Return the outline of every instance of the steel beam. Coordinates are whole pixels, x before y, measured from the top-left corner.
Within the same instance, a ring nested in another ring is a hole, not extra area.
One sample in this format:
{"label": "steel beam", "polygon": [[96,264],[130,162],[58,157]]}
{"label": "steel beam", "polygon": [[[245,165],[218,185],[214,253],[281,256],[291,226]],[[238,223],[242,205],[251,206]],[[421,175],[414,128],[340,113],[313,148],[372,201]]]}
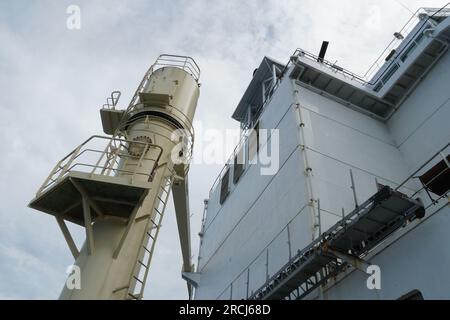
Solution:
{"label": "steel beam", "polygon": [[82,185],[74,179],[70,178],[69,179],[78,191],[82,197],[83,198],[87,199],[86,200],[92,208],[96,211],[99,216],[103,217],[104,215],[102,211],[93,200],[92,200],[84,189]]}
{"label": "steel beam", "polygon": [[76,259],[77,259],[79,255],[79,251],[73,239],[67,226],[64,221],[61,217],[55,217],[60,228],[68,245],[71,252],[75,260]]}
{"label": "steel beam", "polygon": [[94,248],[94,240],[92,226],[91,213],[88,198],[84,196],[82,196],[83,213],[84,217],[85,226],[86,232],[86,243],[89,256],[90,255],[92,255]]}
{"label": "steel beam", "polygon": [[327,252],[346,262],[350,265],[354,267],[356,269],[362,272],[367,274],[367,268],[371,265],[368,262],[358,257],[347,254],[328,248]]}
{"label": "steel beam", "polygon": [[195,288],[197,288],[200,282],[200,273],[194,272],[182,272],[182,278]]}

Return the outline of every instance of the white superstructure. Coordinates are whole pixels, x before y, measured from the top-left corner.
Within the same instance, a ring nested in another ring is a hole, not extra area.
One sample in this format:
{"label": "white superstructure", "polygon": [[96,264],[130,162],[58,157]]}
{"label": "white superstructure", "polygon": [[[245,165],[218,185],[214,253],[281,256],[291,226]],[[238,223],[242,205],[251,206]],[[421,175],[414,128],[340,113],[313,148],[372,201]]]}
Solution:
{"label": "white superstructure", "polygon": [[[364,77],[360,77],[335,64],[300,49],[296,50],[286,65],[264,57],[233,115],[243,129],[243,138],[211,189],[201,233],[198,265],[196,269],[195,299],[347,299],[450,298],[449,266],[450,220],[449,194],[450,184],[450,53],[450,21],[448,8],[436,9],[425,8],[419,10]],[[275,174],[263,175],[261,170],[266,166],[253,160],[271,153],[277,157],[279,169]],[[381,288],[367,287],[368,267],[374,265],[380,268]],[[267,135],[258,134],[260,129],[270,130]]]}

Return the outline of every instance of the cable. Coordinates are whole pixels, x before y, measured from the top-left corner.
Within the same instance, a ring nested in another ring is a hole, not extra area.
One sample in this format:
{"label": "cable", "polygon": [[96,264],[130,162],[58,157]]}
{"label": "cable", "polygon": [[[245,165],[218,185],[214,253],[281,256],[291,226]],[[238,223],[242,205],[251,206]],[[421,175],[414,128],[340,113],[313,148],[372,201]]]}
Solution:
{"label": "cable", "polygon": [[395,0],[398,4],[407,10],[413,15],[415,15],[415,13],[413,12],[405,5],[400,1],[399,0]]}

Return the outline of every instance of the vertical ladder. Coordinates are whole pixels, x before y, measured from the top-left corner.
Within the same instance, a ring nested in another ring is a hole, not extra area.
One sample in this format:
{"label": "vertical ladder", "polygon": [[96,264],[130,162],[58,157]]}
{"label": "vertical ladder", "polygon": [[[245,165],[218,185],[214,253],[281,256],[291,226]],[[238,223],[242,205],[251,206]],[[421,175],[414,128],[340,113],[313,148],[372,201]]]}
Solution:
{"label": "vertical ladder", "polygon": [[145,234],[141,243],[141,247],[134,267],[133,272],[128,289],[128,295],[130,299],[135,300],[142,299],[146,281],[157,238],[160,230],[162,221],[169,196],[173,180],[174,179],[170,176],[164,178],[158,195],[157,196],[153,210],[153,214],[146,220]]}
{"label": "vertical ladder", "polygon": [[157,65],[158,61],[158,59],[154,64],[150,66],[150,67],[145,74],[140,83],[131,100],[127,109],[127,113],[131,111],[131,110],[135,105],[139,97],[139,93],[141,93],[150,79],[150,77],[152,74],[156,65]]}

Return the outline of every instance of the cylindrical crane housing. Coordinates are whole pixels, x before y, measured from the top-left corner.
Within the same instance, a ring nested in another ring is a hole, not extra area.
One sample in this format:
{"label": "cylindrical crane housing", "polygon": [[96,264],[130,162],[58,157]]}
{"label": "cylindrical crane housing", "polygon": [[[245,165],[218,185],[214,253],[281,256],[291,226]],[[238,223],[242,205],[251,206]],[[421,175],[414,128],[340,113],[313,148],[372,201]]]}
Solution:
{"label": "cylindrical crane housing", "polygon": [[[165,60],[160,58],[145,76],[132,101],[117,127],[115,136],[122,136],[129,142],[125,147],[128,154],[118,160],[119,166],[115,173],[118,178],[130,177],[131,182],[150,183],[150,188],[129,219],[125,223],[115,219],[111,219],[106,215],[92,223],[92,240],[94,252],[85,243],[75,263],[81,270],[82,290],[71,290],[65,286],[61,294],[61,299],[114,299],[141,298],[151,258],[167,200],[174,178],[180,179],[180,172],[186,173],[188,164],[176,167],[178,158],[185,158],[193,142],[193,120],[199,95],[198,75],[193,68],[195,64],[190,58],[186,58],[184,65],[176,64],[172,65]],[[182,130],[188,135],[191,145],[184,145],[180,150],[174,149],[181,141],[174,139],[173,131]],[[144,144],[155,146],[150,148]],[[183,255],[188,252],[185,248]]]}

